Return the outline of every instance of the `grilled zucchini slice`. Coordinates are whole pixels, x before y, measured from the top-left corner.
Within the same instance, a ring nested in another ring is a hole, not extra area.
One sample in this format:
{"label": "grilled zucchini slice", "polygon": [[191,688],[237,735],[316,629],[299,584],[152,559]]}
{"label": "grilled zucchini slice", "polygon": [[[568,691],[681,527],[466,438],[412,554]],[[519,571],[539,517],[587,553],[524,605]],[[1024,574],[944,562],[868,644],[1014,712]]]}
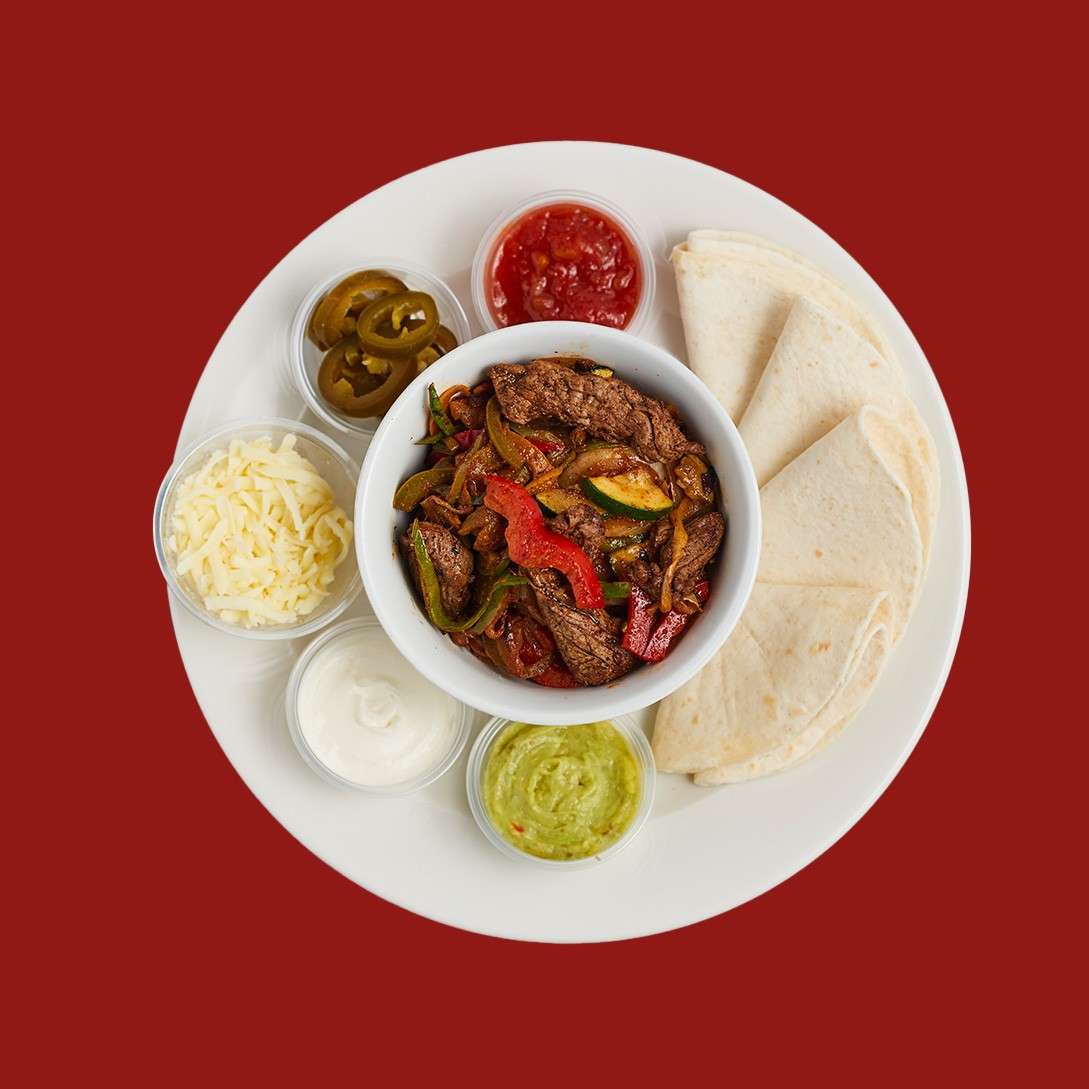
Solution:
{"label": "grilled zucchini slice", "polygon": [[634,470],[617,476],[585,478],[579,483],[584,495],[594,503],[613,514],[643,521],[655,520],[667,514],[673,508],[673,503],[648,471]]}

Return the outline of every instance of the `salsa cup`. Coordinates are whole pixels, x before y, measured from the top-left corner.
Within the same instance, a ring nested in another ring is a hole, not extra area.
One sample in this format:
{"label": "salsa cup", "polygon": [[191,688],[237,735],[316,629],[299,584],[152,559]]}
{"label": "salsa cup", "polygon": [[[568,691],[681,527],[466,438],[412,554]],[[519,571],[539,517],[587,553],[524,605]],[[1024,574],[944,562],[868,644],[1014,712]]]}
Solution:
{"label": "salsa cup", "polygon": [[341,431],[366,436],[373,434],[380,422],[379,418],[358,418],[347,416],[325,401],[318,388],[317,377],[325,353],[308,339],[307,330],[312,312],[319,301],[327,292],[351,274],[368,269],[387,271],[403,281],[410,290],[426,292],[434,298],[441,323],[452,331],[460,344],[466,343],[471,334],[466,314],[456,296],[444,282],[423,268],[401,260],[376,257],[343,268],[315,285],[301,301],[288,328],[287,341],[287,356],[293,382],[309,408],[325,423]]}
{"label": "salsa cup", "polygon": [[[355,515],[357,553],[368,597],[379,620],[398,649],[430,680],[474,708],[520,721],[550,725],[600,721],[643,708],[673,692],[698,672],[731,633],[751,593],[760,550],[761,528],[758,490],[748,455],[731,419],[700,379],[666,351],[627,333],[587,323],[539,322],[512,326],[476,338],[448,354],[418,376],[384,418],[367,451],[357,492]],[[424,448],[413,444],[426,434],[425,391],[431,382],[440,390],[457,383],[478,383],[491,363],[526,361],[555,354],[580,354],[612,366],[620,376],[644,392],[675,404],[691,436],[705,444],[709,461],[717,473],[729,529],[714,572],[708,604],[664,661],[641,666],[608,685],[568,689],[548,688],[497,673],[437,630],[425,615],[396,545],[410,518],[392,508],[392,498],[401,481],[424,466]]]}
{"label": "salsa cup", "polygon": [[489,817],[484,799],[483,784],[485,769],[495,741],[504,728],[511,723],[511,719],[496,717],[485,724],[471,749],[466,772],[466,785],[470,809],[479,828],[492,845],[508,857],[563,870],[580,869],[608,861],[630,845],[645,824],[653,805],[655,786],[655,766],[652,750],[645,734],[632,717],[623,715],[608,719],[627,743],[639,767],[641,791],[637,810],[629,825],[616,841],[600,853],[582,858],[565,860],[543,858],[520,850],[502,836]]}
{"label": "salsa cup", "polygon": [[153,542],[159,566],[173,596],[193,615],[215,629],[232,635],[261,640],[297,638],[314,632],[335,620],[352,604],[362,587],[354,550],[339,564],[329,595],[314,612],[291,624],[279,624],[250,628],[223,620],[209,611],[189,584],[177,576],[174,558],[166,548],[175,497],[180,483],[203,465],[210,455],[236,438],[253,440],[267,435],[276,446],[288,433],[297,437],[296,450],[312,464],[331,486],[337,504],[347,513],[351,513],[359,469],[350,456],[336,443],[315,429],[299,422],[277,418],[234,421],[223,425],[183,451],[165,476],[156,498],[153,516]]}
{"label": "salsa cup", "polygon": [[491,224],[482,237],[474,257],[471,273],[471,287],[474,307],[485,330],[494,330],[500,327],[488,302],[488,285],[497,244],[507,229],[529,212],[552,205],[572,204],[585,206],[601,212],[628,236],[639,260],[642,277],[642,288],[639,302],[624,331],[633,334],[641,329],[652,309],[656,284],[654,256],[644,235],[634,220],[620,207],[607,199],[588,192],[573,190],[551,190],[536,194],[503,211]]}

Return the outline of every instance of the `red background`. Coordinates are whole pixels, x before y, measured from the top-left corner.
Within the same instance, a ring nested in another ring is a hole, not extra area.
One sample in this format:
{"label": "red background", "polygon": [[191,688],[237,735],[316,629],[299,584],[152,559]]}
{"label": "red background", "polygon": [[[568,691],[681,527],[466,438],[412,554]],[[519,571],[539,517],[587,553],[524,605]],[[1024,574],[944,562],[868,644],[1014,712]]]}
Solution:
{"label": "red background", "polygon": [[[721,8],[715,25],[693,10],[597,18],[589,5],[434,17],[404,8],[172,11],[168,24],[90,13],[10,28],[3,88],[9,109],[9,371],[7,584],[22,625],[8,625],[19,668],[8,679],[8,988],[20,1007],[15,1035],[43,1081],[71,1084],[108,1069],[114,1084],[323,1075],[422,1077],[469,1063],[486,1082],[579,1082],[596,1061],[624,1082],[656,1066],[678,1083],[704,1070],[725,1081],[762,1071],[778,1082],[824,1075],[875,1085],[889,1068],[916,1079],[1020,1074],[1050,1084],[1069,1061],[1081,983],[1084,908],[1073,887],[1085,864],[1078,751],[1085,709],[1064,691],[1085,638],[1070,622],[1082,597],[1084,484],[1070,488],[1084,412],[1075,387],[1085,368],[1083,274],[1067,259],[1085,191],[1069,150],[1084,143],[1084,116],[1076,116],[1077,39],[1048,3],[1010,22],[906,8],[897,20],[871,4],[862,22],[775,10],[764,23]],[[818,862],[753,903],[681,932],[610,946],[558,948],[507,943],[452,930],[400,911],[353,886],[298,845],[243,787],[205,726],[180,665],[147,530],[152,499],[202,366],[234,312],[272,265],[325,218],[380,184],[436,160],[489,145],[564,137],[634,142],[703,160],[766,188],[828,230],[877,278],[917,334],[946,392],[967,463],[974,527],[973,582],[962,644],[944,697],[914,756],[866,818]]]}

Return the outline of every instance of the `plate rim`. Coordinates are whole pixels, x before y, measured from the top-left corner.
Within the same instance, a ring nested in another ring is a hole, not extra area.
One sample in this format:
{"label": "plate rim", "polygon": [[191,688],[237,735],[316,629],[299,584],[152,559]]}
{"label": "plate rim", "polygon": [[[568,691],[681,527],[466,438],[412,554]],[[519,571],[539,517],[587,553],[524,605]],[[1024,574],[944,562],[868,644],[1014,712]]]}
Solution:
{"label": "plate rim", "polygon": [[275,799],[262,798],[227,753],[194,682],[178,628],[184,611],[166,589],[175,640],[190,688],[216,744],[252,796],[305,849],[337,873],[387,903],[434,922],[471,933],[511,940],[548,944],[580,944],[623,941],[682,929],[727,913],[754,900],[796,875],[825,853],[868,813],[912,755],[945,690],[963,631],[971,579],[971,507],[965,467],[959,437],[941,386],[911,326],[877,281],[832,235],[786,202],[746,180],[707,163],[661,149],[607,141],[545,140],[489,146],[435,161],[390,180],[360,196],[309,231],[269,269],[240,304],[213,347],[194,386],[179,432],[174,454],[191,440],[183,440],[197,398],[208,379],[210,366],[246,306],[262,287],[312,236],[361,203],[413,177],[449,163],[486,156],[493,153],[552,147],[569,151],[574,148],[613,149],[661,157],[720,176],[785,210],[788,215],[798,218],[838,250],[890,307],[925,365],[922,372],[951,441],[954,480],[943,480],[943,508],[950,509],[953,495],[962,543],[958,559],[962,569],[954,615],[940,668],[925,709],[889,770],[867,793],[865,800],[815,846],[801,851],[780,876],[758,882],[744,897],[707,912],[681,913],[683,918],[654,928],[617,926],[608,936],[572,937],[527,934],[492,926],[477,928],[464,919],[449,917],[444,911],[421,907],[408,899],[394,899],[340,868],[326,857],[326,852],[306,842],[292,830],[290,819],[280,814]]}

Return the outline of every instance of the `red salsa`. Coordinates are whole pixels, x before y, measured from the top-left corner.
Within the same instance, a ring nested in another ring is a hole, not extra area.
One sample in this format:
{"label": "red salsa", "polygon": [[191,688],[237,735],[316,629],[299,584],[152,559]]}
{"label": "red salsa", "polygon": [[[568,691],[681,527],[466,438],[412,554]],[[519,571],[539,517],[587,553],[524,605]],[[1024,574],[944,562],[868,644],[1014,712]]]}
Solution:
{"label": "red salsa", "polygon": [[576,320],[619,328],[627,327],[638,306],[642,290],[642,270],[633,242],[615,222],[598,210],[579,204],[556,204],[533,209],[508,227],[498,240],[490,262],[486,287],[491,312],[500,327],[542,320]]}

